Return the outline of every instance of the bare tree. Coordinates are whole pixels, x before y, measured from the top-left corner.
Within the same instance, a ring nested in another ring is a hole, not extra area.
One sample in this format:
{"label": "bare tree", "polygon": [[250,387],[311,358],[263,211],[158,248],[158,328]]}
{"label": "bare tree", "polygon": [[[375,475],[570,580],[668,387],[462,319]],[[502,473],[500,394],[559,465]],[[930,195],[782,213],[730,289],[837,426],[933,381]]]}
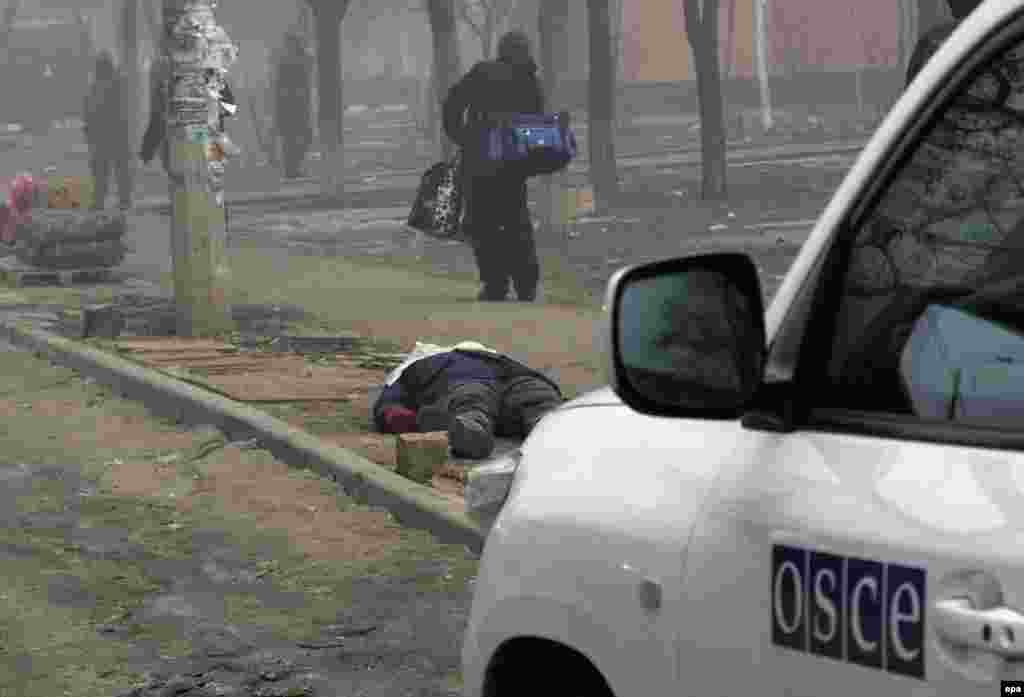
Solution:
{"label": "bare tree", "polygon": [[724,200],[727,196],[726,146],[724,119],[724,110],[718,40],[719,0],[684,0],[684,9],[687,37],[691,47],[695,66],[701,125],[702,198],[706,200]]}
{"label": "bare tree", "polygon": [[594,188],[596,204],[604,211],[610,206],[618,194],[618,178],[615,153],[615,89],[616,79],[611,32],[610,0],[587,0],[590,65],[588,82],[589,120],[588,136],[589,142],[589,171],[591,183]]}
{"label": "bare tree", "polygon": [[625,123],[625,114],[621,107],[621,101],[618,97],[623,80],[624,74],[623,48],[625,37],[625,30],[623,24],[623,10],[625,0],[611,0],[611,34],[612,56],[615,79],[614,88],[616,96],[616,128],[622,128]]}
{"label": "bare tree", "polygon": [[[460,71],[460,63],[458,37],[454,3],[462,0],[425,0],[432,35],[433,53],[432,87],[430,101],[436,117],[441,107],[441,101],[458,78]],[[440,118],[434,118],[434,129],[441,141],[442,158],[449,159],[454,152],[454,144],[439,132]]]}
{"label": "bare tree", "polygon": [[[139,23],[140,0],[122,0],[120,20],[121,66],[121,77],[123,88],[121,92],[122,108],[129,136],[134,147],[138,142],[141,126],[139,116],[142,105],[142,84],[140,68]],[[130,175],[134,180],[136,173],[136,159],[131,157],[125,166],[129,168]]]}
{"label": "bare tree", "polygon": [[[542,0],[538,6],[538,17],[539,53],[545,99],[549,111],[569,110],[570,105],[566,102],[564,84],[569,72],[569,25],[570,21],[569,0]],[[549,248],[554,247],[565,254],[568,237],[564,219],[560,214],[568,187],[568,173],[564,171],[541,179],[542,198],[538,210],[543,233],[537,242]]]}
{"label": "bare tree", "polygon": [[736,41],[736,0],[726,0],[727,4],[727,44],[725,52],[723,69],[725,76],[730,78],[735,77],[736,65],[735,57]]}
{"label": "bare tree", "polygon": [[950,19],[951,17],[945,0],[917,0],[917,25],[920,36],[935,26]]}
{"label": "bare tree", "polygon": [[343,112],[340,26],[349,8],[350,0],[307,0],[315,17],[318,88],[318,120],[322,154],[320,183],[322,196],[326,198],[338,198],[344,193],[343,174]]}
{"label": "bare tree", "polygon": [[493,51],[496,38],[515,9],[517,4],[515,0],[456,0],[455,5],[459,20],[468,26],[480,42],[483,59],[493,58]]}
{"label": "bare tree", "polygon": [[8,46],[9,36],[18,13],[21,7],[21,0],[8,0],[0,17],[0,52],[2,52],[3,64],[8,64],[6,53]]}
{"label": "bare tree", "polygon": [[899,0],[898,4],[900,13],[899,46],[899,66],[902,72],[906,71],[918,35],[917,22],[917,5],[916,0]]}

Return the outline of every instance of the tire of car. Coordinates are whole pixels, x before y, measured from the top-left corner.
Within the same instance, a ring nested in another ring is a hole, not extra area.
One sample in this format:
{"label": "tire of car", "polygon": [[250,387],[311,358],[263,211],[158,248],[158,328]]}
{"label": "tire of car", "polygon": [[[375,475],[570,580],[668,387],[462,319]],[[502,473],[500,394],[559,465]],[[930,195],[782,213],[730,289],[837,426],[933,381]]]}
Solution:
{"label": "tire of car", "polygon": [[563,645],[539,639],[517,639],[505,646],[495,658],[488,672],[484,692],[484,697],[518,697],[531,694],[556,695],[563,697],[615,697],[600,672],[581,654]]}

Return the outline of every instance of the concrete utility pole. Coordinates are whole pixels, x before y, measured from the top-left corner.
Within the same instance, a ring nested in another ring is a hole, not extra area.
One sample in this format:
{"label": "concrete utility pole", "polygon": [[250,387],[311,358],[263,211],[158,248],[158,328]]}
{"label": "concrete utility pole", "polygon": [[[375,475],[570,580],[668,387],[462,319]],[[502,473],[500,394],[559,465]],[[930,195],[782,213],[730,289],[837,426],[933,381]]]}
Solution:
{"label": "concrete utility pole", "polygon": [[233,327],[227,293],[230,276],[226,258],[225,211],[223,205],[223,152],[218,146],[220,105],[217,94],[221,78],[237,56],[237,51],[212,15],[218,0],[163,0],[164,56],[171,77],[166,85],[167,137],[170,142],[170,157],[172,204],[172,252],[178,335],[188,337],[217,335]]}

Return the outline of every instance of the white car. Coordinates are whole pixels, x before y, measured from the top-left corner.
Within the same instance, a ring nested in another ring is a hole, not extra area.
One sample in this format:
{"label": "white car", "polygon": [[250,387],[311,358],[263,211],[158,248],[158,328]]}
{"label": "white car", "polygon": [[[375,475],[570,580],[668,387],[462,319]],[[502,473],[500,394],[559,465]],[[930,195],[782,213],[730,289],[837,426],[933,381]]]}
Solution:
{"label": "white car", "polygon": [[988,0],[965,21],[916,78],[874,136],[826,209],[765,314],[754,264],[743,255],[722,253],[667,261],[623,270],[609,283],[607,348],[612,386],[580,398],[545,418],[516,456],[486,470],[511,476],[485,546],[463,650],[463,676],[466,696],[534,695],[743,697],[920,696],[964,697],[1009,694],[1024,682],[1024,0]]}

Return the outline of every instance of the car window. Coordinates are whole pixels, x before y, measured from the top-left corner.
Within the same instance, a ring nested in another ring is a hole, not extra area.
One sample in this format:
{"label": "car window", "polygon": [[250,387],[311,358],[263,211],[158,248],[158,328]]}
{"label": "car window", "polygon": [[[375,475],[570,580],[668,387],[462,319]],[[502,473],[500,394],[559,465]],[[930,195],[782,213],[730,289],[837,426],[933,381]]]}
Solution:
{"label": "car window", "polygon": [[1024,369],[1024,44],[1019,42],[985,65],[944,108],[876,204],[850,238],[835,336],[827,370],[828,390],[819,391],[828,406],[916,415],[922,419],[970,420],[999,411],[1009,420],[1007,403],[1024,403],[1024,381],[1013,378]]}

